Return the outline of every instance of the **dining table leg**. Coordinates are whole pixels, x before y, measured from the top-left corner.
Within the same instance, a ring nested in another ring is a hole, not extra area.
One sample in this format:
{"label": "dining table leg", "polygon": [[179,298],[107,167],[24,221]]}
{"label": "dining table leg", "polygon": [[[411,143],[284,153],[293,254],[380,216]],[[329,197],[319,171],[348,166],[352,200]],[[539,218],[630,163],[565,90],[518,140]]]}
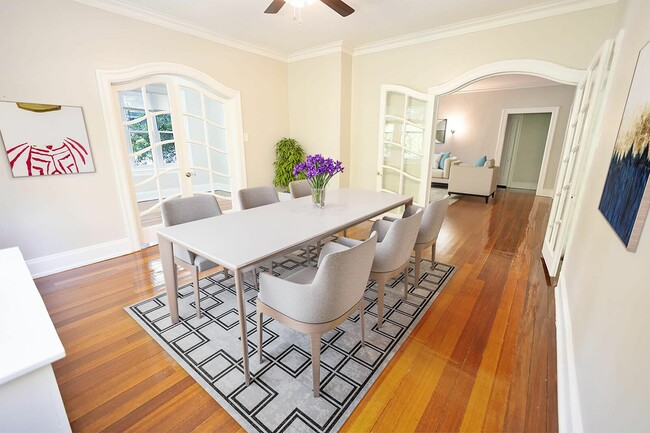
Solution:
{"label": "dining table leg", "polygon": [[247,334],[246,313],[245,309],[244,292],[245,287],[244,282],[243,275],[241,270],[234,270],[235,280],[235,284],[239,317],[239,321],[241,334],[242,347],[243,363],[245,380],[245,384],[248,386],[250,382],[249,359],[248,355]]}
{"label": "dining table leg", "polygon": [[169,240],[159,236],[158,240],[164,279],[170,313],[170,317],[173,324],[178,323],[179,319],[178,306],[177,268],[174,262],[173,245]]}

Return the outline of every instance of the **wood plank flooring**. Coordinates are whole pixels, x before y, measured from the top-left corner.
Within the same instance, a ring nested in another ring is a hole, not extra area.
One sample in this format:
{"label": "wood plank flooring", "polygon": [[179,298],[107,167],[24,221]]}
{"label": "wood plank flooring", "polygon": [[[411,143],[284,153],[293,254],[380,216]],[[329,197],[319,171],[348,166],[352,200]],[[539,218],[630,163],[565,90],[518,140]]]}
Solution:
{"label": "wood plank flooring", "polygon": [[[558,431],[557,417],[555,315],[553,291],[547,284],[539,255],[551,200],[518,190],[498,190],[495,200],[486,205],[481,198],[463,197],[450,208],[438,241],[437,260],[457,266],[456,273],[341,430],[354,432],[465,431]],[[53,365],[73,431],[176,431],[242,431],[239,425],[123,311],[123,307],[161,292],[163,280],[157,246],[130,255],[35,280],[67,352],[67,357]],[[348,231],[349,236],[365,237],[370,225],[366,223]]]}

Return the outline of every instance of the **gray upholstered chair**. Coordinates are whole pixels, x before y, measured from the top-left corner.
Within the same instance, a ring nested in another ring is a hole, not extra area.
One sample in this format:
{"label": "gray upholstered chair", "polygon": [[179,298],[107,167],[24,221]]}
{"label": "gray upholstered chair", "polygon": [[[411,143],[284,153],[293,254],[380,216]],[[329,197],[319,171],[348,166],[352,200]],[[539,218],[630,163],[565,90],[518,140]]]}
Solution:
{"label": "gray upholstered chair", "polygon": [[[431,247],[431,270],[434,270],[435,258],[435,251],[437,238],[445,218],[449,205],[450,197],[439,200],[433,201],[425,207],[414,248],[415,253],[414,286],[417,287],[419,283],[420,265],[422,258],[422,253],[424,249]],[[378,222],[374,228],[378,233],[378,240],[381,241],[385,235],[391,223],[397,219],[394,218],[384,217],[382,222]],[[402,217],[405,218],[414,214],[420,207],[412,205],[407,207]]]}
{"label": "gray upholstered chair", "polygon": [[260,290],[257,300],[257,325],[260,363],[263,362],[262,340],[263,328],[263,315],[266,314],[283,324],[297,331],[309,334],[311,341],[313,388],[314,396],[319,397],[320,373],[320,350],[321,336],[347,319],[358,308],[360,313],[361,345],[365,343],[364,316],[364,293],[370,272],[376,245],[376,234],[373,233],[368,239],[351,248],[331,242],[324,245],[320,254],[318,268],[310,267],[293,274],[283,280],[268,273],[260,274]]}
{"label": "gray upholstered chair", "polygon": [[308,196],[311,194],[311,186],[308,180],[304,180],[292,181],[289,185],[289,187],[292,198],[298,198]]}
{"label": "gray upholstered chair", "polygon": [[[221,215],[221,211],[219,205],[215,196],[209,195],[195,195],[190,197],[181,197],[163,201],[161,207],[162,218],[165,226],[172,226],[207,218]],[[199,273],[218,266],[219,265],[193,253],[178,245],[173,246],[175,264],[180,266],[189,271],[192,277],[197,317],[201,318],[200,305],[199,281],[198,279]]]}
{"label": "gray upholstered chair", "polygon": [[242,189],[238,191],[238,196],[241,209],[244,210],[266,205],[277,203],[279,200],[277,193],[273,186],[261,186],[257,187],[254,187]]}
{"label": "gray upholstered chair", "polygon": [[[239,205],[240,203],[241,210],[245,210],[267,205],[279,202],[278,194],[273,186],[260,186],[258,187],[252,187],[238,190]],[[265,263],[264,266],[268,268],[273,273],[273,260]],[[256,271],[255,274],[257,276]]]}
{"label": "gray upholstered chair", "polygon": [[[380,242],[378,233],[378,242],[369,278],[377,282],[378,299],[378,313],[377,326],[381,327],[383,323],[384,295],[387,280],[403,272],[404,276],[404,298],[406,298],[408,289],[408,266],[411,254],[414,247],[423,213],[421,209],[417,209],[413,215],[395,221],[387,225],[381,220],[375,221],[370,233],[377,231],[377,228],[386,228]],[[336,241],[343,245],[351,247],[362,241],[341,237]]]}

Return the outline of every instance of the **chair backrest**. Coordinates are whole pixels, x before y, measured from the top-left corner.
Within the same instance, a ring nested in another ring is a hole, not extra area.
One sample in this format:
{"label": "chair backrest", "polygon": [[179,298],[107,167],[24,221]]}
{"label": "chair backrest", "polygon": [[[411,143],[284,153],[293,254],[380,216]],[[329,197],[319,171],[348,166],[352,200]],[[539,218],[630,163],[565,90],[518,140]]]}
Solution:
{"label": "chair backrest", "polygon": [[221,215],[222,213],[218,203],[216,197],[211,195],[196,195],[189,197],[180,197],[165,201],[161,204],[161,210],[164,226],[172,226],[198,220]]}
{"label": "chair backrest", "polygon": [[[445,198],[440,200],[432,201],[424,210],[416,242],[418,244],[428,243],[436,240],[445,218],[447,210],[449,206],[450,197],[448,196]],[[415,206],[408,206],[404,213],[403,218],[413,215],[419,207]]]}
{"label": "chair backrest", "polygon": [[308,290],[312,291],[314,303],[311,307],[310,318],[310,323],[321,323],[331,321],[339,317],[352,308],[363,296],[369,277],[375,251],[377,236],[375,232],[367,240],[351,248],[329,254],[322,259],[317,272]]}
{"label": "chair backrest", "polygon": [[[168,200],[163,202],[161,206],[162,219],[165,226],[172,226],[198,220],[221,215],[222,214],[216,197],[211,195],[195,195],[190,197],[181,197]],[[178,245],[174,245],[174,256],[190,264],[195,264],[196,255],[184,248]]]}
{"label": "chair backrest", "polygon": [[260,186],[258,187],[253,187],[239,190],[238,195],[240,206],[242,210],[254,208],[275,203],[279,201],[279,198],[273,186]]}
{"label": "chair backrest", "polygon": [[387,272],[395,270],[405,263],[410,257],[415,244],[423,214],[422,209],[418,208],[413,215],[400,219],[395,220],[390,226],[384,238],[377,246],[372,268],[372,272]]}
{"label": "chair backrest", "polygon": [[308,196],[311,194],[311,186],[308,180],[304,180],[292,181],[289,185],[291,195],[294,199],[297,198]]}

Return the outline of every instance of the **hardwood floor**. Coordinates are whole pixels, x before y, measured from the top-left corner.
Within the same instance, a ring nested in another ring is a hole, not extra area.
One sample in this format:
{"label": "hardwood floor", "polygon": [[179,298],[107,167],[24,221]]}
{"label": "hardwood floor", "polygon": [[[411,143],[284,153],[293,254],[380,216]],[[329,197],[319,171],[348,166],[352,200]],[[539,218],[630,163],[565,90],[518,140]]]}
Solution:
{"label": "hardwood floor", "polygon": [[[551,200],[518,190],[498,191],[495,200],[486,206],[482,198],[464,197],[450,207],[438,241],[437,260],[457,266],[454,276],[343,427],[343,431],[407,432],[412,431],[557,431],[556,350],[553,290],[547,285],[539,254]],[[241,431],[240,426],[124,312],[122,307],[161,292],[163,280],[157,246],[141,252],[35,280],[67,352],[67,356],[53,365],[73,431]],[[347,232],[353,236],[365,236],[370,226],[368,222]]]}

